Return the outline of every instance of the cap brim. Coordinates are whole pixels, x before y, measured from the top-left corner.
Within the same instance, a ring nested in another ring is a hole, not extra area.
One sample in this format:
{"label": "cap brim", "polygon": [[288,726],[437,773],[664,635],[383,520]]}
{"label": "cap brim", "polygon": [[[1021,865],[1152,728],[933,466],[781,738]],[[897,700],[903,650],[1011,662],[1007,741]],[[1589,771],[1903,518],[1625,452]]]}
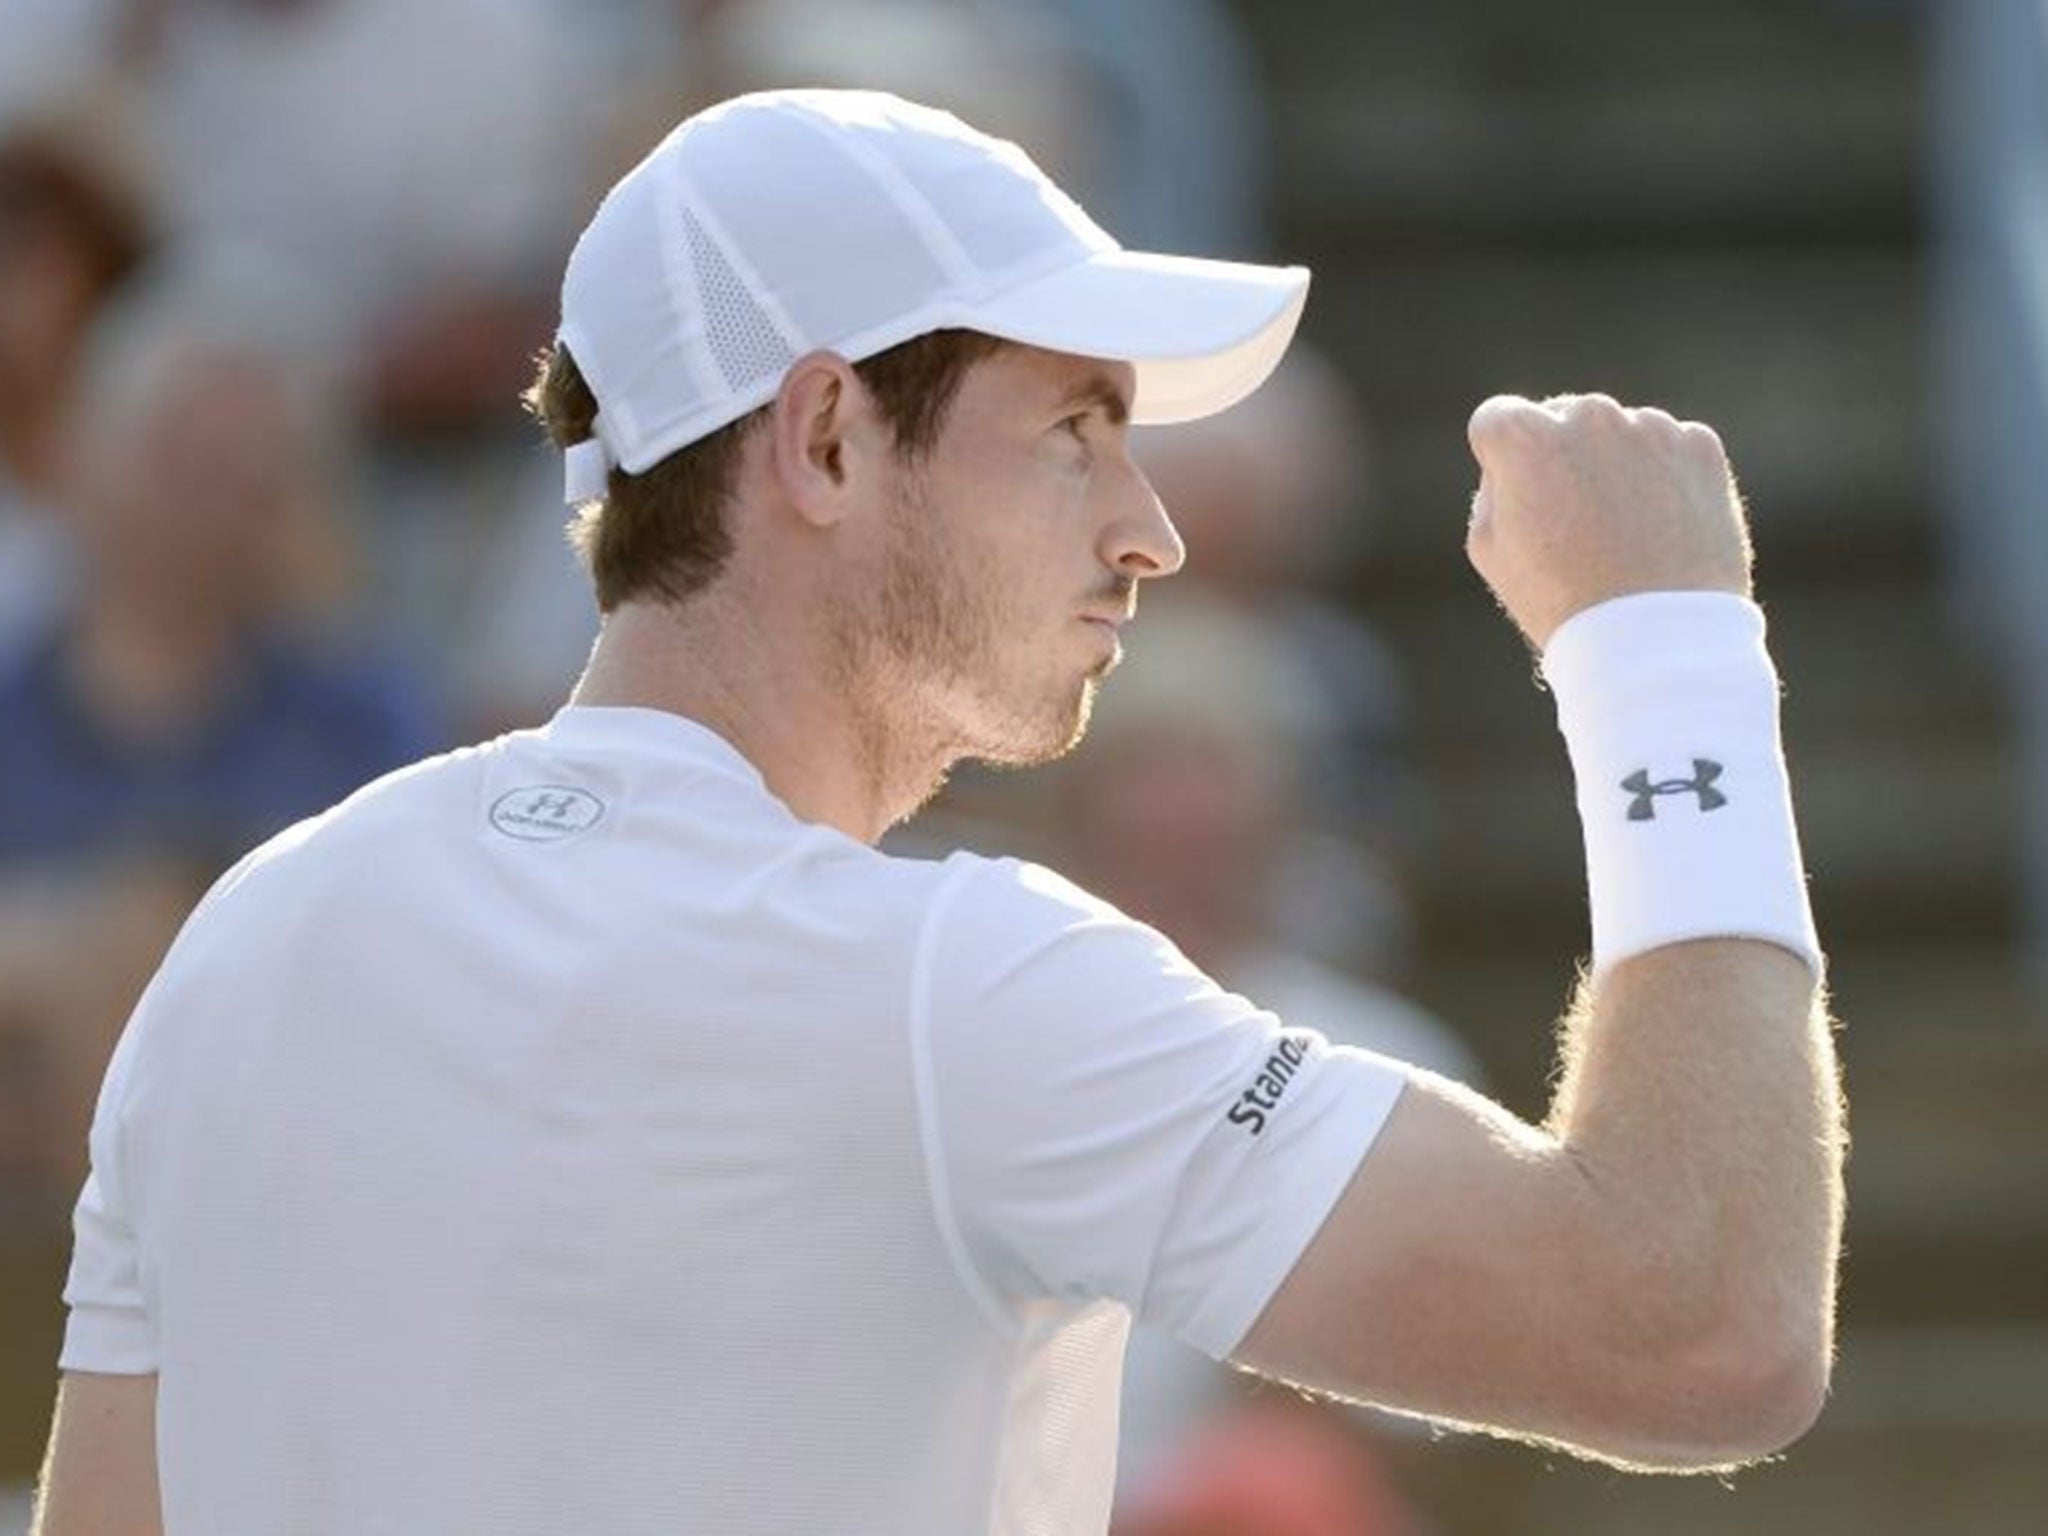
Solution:
{"label": "cap brim", "polygon": [[1223,410],[1253,392],[1277,366],[1295,331],[1306,299],[1311,274],[1303,267],[1275,267],[1111,249],[974,306],[973,325],[994,335],[1048,349],[1131,362],[1137,373],[1132,419],[1141,425],[1190,421]]}

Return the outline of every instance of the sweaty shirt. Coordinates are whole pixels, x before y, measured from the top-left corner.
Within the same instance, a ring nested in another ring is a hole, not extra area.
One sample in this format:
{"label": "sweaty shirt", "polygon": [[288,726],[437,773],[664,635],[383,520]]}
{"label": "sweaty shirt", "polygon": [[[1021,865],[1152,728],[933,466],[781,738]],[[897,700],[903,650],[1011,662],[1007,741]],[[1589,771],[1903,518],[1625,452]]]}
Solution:
{"label": "sweaty shirt", "polygon": [[77,1220],[65,1369],[157,1375],[160,1476],[167,1536],[594,1533],[1085,1536],[1108,1523],[1121,1350],[1134,1314],[1224,1358],[1249,1329],[1360,1164],[1405,1081],[1398,1064],[1294,1030],[1207,979],[1159,935],[1040,867],[961,854],[938,862],[894,858],[792,814],[721,737],[681,717],[644,709],[571,707],[545,726],[403,769],[263,846],[224,877],[191,918],[131,1019],[103,1088]]}

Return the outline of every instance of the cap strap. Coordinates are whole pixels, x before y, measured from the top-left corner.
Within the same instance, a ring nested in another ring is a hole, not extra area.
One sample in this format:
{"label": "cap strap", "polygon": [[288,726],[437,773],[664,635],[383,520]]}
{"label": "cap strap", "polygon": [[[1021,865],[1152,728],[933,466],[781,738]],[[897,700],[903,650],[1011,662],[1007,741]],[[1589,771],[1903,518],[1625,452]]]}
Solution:
{"label": "cap strap", "polygon": [[600,437],[594,435],[567,448],[564,454],[565,482],[565,500],[571,506],[602,499],[607,493],[611,459]]}

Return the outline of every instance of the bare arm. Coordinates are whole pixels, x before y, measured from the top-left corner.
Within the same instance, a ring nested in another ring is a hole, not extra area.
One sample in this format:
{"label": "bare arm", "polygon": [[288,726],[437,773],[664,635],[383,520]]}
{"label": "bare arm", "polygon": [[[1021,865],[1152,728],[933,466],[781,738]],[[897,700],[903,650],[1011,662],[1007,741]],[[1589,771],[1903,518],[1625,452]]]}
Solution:
{"label": "bare arm", "polygon": [[1628,1465],[1676,1468],[1734,1464],[1782,1447],[1811,1424],[1827,1385],[1840,1209],[1841,1123],[1829,1035],[1805,963],[1766,944],[1714,941],[1668,947],[1620,964],[1596,994],[1582,994],[1565,1027],[1565,1074],[1546,1128],[1535,1128],[1455,1084],[1427,1084],[1407,1092],[1359,1177],[1237,1354],[1253,1370],[1353,1397],[1555,1444]]}
{"label": "bare arm", "polygon": [[103,1375],[72,1372],[63,1377],[44,1473],[34,1536],[162,1536],[155,1443],[156,1377]]}
{"label": "bare arm", "polygon": [[[1809,966],[1788,949],[1740,939],[1670,944],[1621,961],[1577,997],[1563,1027],[1560,1084],[1542,1129],[1455,1085],[1425,1082],[1405,1094],[1364,1168],[1236,1355],[1250,1369],[1353,1397],[1560,1445],[1626,1465],[1680,1468],[1735,1464],[1781,1447],[1809,1426],[1826,1392],[1843,1202],[1844,1117],[1824,1002]],[[1467,549],[1534,645],[1580,608],[1637,590],[1749,590],[1747,535],[1718,441],[1705,429],[1588,396],[1559,408],[1490,401],[1474,419],[1474,448],[1486,473]]]}

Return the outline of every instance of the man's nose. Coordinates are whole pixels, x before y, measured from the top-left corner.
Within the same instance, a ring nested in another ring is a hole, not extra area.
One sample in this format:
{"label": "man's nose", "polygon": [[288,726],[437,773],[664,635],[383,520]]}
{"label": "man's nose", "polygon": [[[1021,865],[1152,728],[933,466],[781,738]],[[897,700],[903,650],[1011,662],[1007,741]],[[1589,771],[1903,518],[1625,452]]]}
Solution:
{"label": "man's nose", "polygon": [[1105,561],[1121,573],[1137,580],[1172,575],[1185,563],[1185,547],[1166,510],[1144,473],[1127,458],[1117,486],[1117,504],[1106,531]]}

